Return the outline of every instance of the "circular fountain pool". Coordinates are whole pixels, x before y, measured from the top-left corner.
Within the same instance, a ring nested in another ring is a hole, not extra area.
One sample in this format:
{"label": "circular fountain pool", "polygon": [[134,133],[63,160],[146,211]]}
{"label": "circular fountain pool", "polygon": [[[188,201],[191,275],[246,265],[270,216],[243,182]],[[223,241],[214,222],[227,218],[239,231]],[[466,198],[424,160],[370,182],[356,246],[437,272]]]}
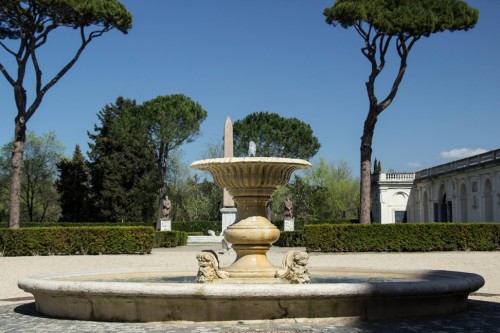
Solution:
{"label": "circular fountain pool", "polygon": [[284,271],[270,263],[266,253],[280,236],[279,230],[267,220],[265,206],[277,188],[286,184],[295,170],[306,169],[311,166],[310,162],[294,159],[249,157],[204,160],[193,162],[192,167],[212,173],[215,183],[229,191],[238,207],[238,220],[225,230],[225,240],[231,244],[236,253],[236,262],[221,270],[215,252],[203,251],[196,256],[200,266],[196,280],[192,272],[171,271],[106,273],[64,274],[20,279],[19,287],[34,295],[37,310],[50,316],[88,320],[117,321],[228,321],[299,318],[344,318],[377,319],[452,313],[466,308],[468,294],[478,289],[484,284],[483,278],[477,274],[443,271],[389,272],[345,269],[307,269],[308,254],[291,250],[284,258]]}
{"label": "circular fountain pool", "polygon": [[173,271],[135,272],[134,271],[60,274],[26,278],[19,280],[19,287],[35,296],[37,310],[50,316],[87,320],[118,321],[211,321],[304,318],[355,318],[364,320],[407,317],[453,313],[466,308],[468,295],[482,286],[485,282],[481,276],[469,273],[445,271],[401,271],[387,272],[338,268],[332,269],[311,270],[312,277],[310,284],[267,283],[226,279],[220,282],[204,284],[194,283],[195,277],[191,272]]}

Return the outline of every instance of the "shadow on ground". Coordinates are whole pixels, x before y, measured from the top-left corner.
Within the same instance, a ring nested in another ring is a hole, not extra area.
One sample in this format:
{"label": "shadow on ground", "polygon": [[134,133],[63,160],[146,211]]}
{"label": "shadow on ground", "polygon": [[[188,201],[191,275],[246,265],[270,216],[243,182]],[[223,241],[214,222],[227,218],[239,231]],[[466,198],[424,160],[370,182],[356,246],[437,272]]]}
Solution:
{"label": "shadow on ground", "polygon": [[263,323],[259,324],[247,323],[236,324],[220,323],[193,323],[185,324],[164,322],[160,323],[121,323],[82,321],[51,318],[37,312],[34,303],[27,303],[16,306],[2,306],[0,312],[0,327],[6,328],[11,327],[23,332],[49,331],[54,332],[66,332],[70,329],[81,331],[94,331],[121,332],[125,331],[144,332],[161,332],[167,330],[173,332],[267,332],[352,332],[471,332],[500,332],[500,303],[477,300],[469,300],[468,309],[463,312],[450,315],[408,319],[352,323],[347,324],[329,323]]}

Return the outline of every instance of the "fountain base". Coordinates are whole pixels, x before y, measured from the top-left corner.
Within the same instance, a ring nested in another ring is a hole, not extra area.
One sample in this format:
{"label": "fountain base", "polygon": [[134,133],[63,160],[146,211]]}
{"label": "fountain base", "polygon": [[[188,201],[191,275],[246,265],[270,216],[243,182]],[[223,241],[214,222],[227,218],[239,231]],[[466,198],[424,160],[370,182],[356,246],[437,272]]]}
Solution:
{"label": "fountain base", "polygon": [[281,267],[274,266],[269,261],[266,254],[271,247],[272,246],[266,244],[262,245],[241,245],[233,245],[232,249],[237,253],[237,257],[234,263],[227,267],[221,269],[229,273],[230,278],[274,278],[276,273]]}
{"label": "fountain base", "polygon": [[[484,280],[481,276],[469,273],[442,271],[386,272],[347,269],[314,270],[310,273],[317,278],[308,284],[260,283],[258,279],[249,284],[239,279],[227,279],[208,284],[173,282],[154,283],[150,282],[125,282],[146,276],[162,280],[166,277],[196,279],[185,272],[171,272],[173,271],[84,274],[66,274],[20,279],[19,288],[34,294],[37,311],[49,316],[86,320],[135,322],[164,321],[221,321],[302,318],[354,318],[362,320],[383,319],[448,314],[466,309],[468,294],[482,287]],[[334,282],[337,277],[348,277],[355,282]],[[364,276],[370,279],[358,279]]]}

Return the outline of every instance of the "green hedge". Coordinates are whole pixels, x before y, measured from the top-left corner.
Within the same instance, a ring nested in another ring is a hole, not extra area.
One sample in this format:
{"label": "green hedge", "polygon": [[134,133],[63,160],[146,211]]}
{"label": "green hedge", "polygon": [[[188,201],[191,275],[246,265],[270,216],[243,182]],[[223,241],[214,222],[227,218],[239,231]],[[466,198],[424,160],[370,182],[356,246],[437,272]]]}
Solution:
{"label": "green hedge", "polygon": [[281,231],[280,236],[280,238],[274,244],[275,246],[284,247],[305,247],[304,231],[300,230],[296,230],[298,231]]}
{"label": "green hedge", "polygon": [[172,230],[183,231],[188,233],[201,232],[205,235],[208,235],[208,230],[213,230],[216,234],[220,234],[222,227],[222,221],[193,221],[191,222],[172,222]]}
{"label": "green hedge", "polygon": [[[140,226],[144,226],[155,227],[153,224],[145,222],[83,222],[21,222],[21,228],[28,228],[53,227],[100,227],[98,226],[107,227],[115,227]],[[8,222],[0,222],[0,228],[8,228]]]}
{"label": "green hedge", "polygon": [[341,225],[306,225],[304,229],[304,237],[307,251],[314,252],[384,252],[421,251],[453,251],[458,250],[485,251],[500,250],[500,223],[422,223],[404,224]]}
{"label": "green hedge", "polygon": [[[348,224],[359,223],[358,220],[331,220],[327,221],[321,220],[322,221],[312,220],[295,220],[294,223],[294,227],[295,231],[303,230],[305,225],[330,224]],[[276,227],[282,231],[284,230],[284,221],[274,221],[273,223]]]}
{"label": "green hedge", "polygon": [[55,227],[51,228],[38,228],[0,229],[0,251],[3,256],[60,255],[70,255],[79,254],[83,255],[112,254],[146,254],[150,253],[153,247],[155,239],[153,228],[149,227]]}
{"label": "green hedge", "polygon": [[155,241],[154,248],[167,248],[186,245],[187,243],[188,235],[186,232],[178,231],[156,231],[155,234]]}

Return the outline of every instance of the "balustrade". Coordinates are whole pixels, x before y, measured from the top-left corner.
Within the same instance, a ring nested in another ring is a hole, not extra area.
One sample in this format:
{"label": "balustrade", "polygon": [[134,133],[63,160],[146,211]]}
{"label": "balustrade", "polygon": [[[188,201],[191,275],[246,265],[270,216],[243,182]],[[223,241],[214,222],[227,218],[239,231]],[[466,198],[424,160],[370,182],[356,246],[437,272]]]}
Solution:
{"label": "balustrade", "polygon": [[494,161],[500,160],[500,149],[495,150],[491,151],[485,153],[463,159],[444,164],[430,168],[419,171],[414,175],[417,180],[455,171],[465,168],[470,167],[476,166],[487,163],[490,163]]}

